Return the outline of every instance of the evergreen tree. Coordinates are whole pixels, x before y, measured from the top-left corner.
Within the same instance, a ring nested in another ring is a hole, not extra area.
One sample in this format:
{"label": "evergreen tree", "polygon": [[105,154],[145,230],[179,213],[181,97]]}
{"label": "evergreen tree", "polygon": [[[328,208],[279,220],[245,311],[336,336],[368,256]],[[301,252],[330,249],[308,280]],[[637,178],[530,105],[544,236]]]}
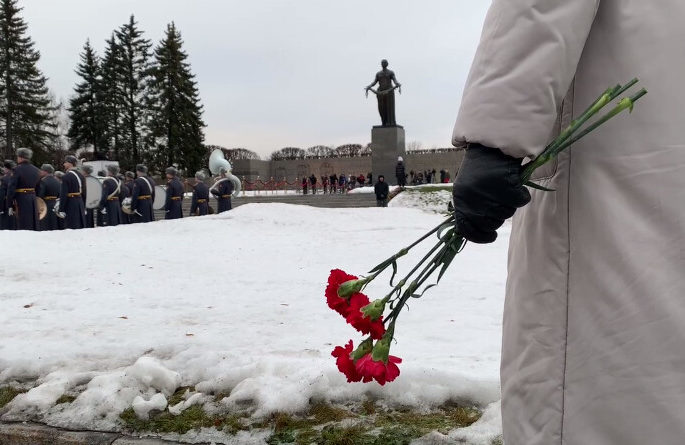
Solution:
{"label": "evergreen tree", "polygon": [[206,153],[204,142],[202,112],[197,85],[187,60],[187,55],[182,49],[183,41],[173,22],[168,25],[164,38],[154,50],[155,62],[152,71],[150,102],[153,118],[151,124],[151,144],[154,148],[156,167],[160,170],[167,166],[177,165],[191,174],[203,167],[202,163]]}
{"label": "evergreen tree", "polygon": [[88,40],[80,57],[81,61],[77,68],[76,72],[82,80],[74,89],[75,93],[69,103],[69,112],[71,123],[68,134],[71,141],[72,150],[92,147],[94,159],[102,159],[108,149],[108,145],[105,136],[105,123],[103,109],[103,96],[102,79],[100,69],[100,60]]}
{"label": "evergreen tree", "polygon": [[150,80],[150,54],[151,42],[143,38],[133,15],[128,23],[123,25],[115,32],[116,40],[114,59],[116,66],[115,80],[117,84],[114,98],[118,116],[117,145],[121,164],[130,168],[137,163],[145,161],[148,154],[145,142],[148,135],[150,120],[147,98]]}
{"label": "evergreen tree", "polygon": [[124,102],[123,97],[123,78],[120,67],[121,61],[121,49],[117,44],[114,33],[109,40],[106,40],[106,47],[101,65],[102,87],[101,92],[102,96],[101,107],[104,136],[106,145],[113,150],[114,159],[119,160],[123,167],[131,167],[124,162],[122,157],[120,139],[120,133],[122,118],[122,111]]}
{"label": "evergreen tree", "polygon": [[27,32],[28,26],[19,14],[21,9],[17,4],[17,0],[0,0],[0,128],[2,132],[2,150],[5,158],[13,157],[15,149],[19,147],[28,147],[36,151],[36,162],[44,160],[51,141],[54,137],[54,111],[51,107],[46,84],[46,79],[37,66],[40,56]]}

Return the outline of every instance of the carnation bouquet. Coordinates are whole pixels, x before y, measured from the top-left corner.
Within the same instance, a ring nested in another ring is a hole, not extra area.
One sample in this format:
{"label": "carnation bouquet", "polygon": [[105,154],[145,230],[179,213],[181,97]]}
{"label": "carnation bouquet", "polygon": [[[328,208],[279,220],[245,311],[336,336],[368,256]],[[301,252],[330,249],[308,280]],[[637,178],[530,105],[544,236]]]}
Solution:
{"label": "carnation bouquet", "polygon": [[[367,276],[360,278],[337,269],[331,271],[325,293],[328,306],[339,314],[354,328],[367,337],[355,348],[352,339],[344,346],[336,346],[332,353],[338,368],[347,378],[348,382],[370,382],[374,380],[382,385],[397,378],[400,373],[398,365],[403,360],[390,354],[391,345],[396,334],[397,320],[409,300],[419,298],[431,287],[436,286],[456,256],[466,246],[466,239],[459,234],[453,215],[410,245],[404,248],[369,271]],[[632,111],[635,102],[648,92],[643,88],[633,95],[622,99],[609,111],[595,120],[591,121],[604,108],[637,83],[637,78],[624,85],[617,85],[608,89],[599,97],[533,160],[522,166],[520,177],[521,183],[533,188],[545,191],[552,191],[529,180],[536,169],[552,160],[561,152],[615,116],[626,110]],[[395,278],[398,272],[398,260],[408,254],[411,249],[433,237],[437,238],[433,246],[423,258],[395,283]],[[368,284],[391,267],[390,288],[385,296],[372,301],[363,292]],[[428,281],[437,272],[434,284]]]}

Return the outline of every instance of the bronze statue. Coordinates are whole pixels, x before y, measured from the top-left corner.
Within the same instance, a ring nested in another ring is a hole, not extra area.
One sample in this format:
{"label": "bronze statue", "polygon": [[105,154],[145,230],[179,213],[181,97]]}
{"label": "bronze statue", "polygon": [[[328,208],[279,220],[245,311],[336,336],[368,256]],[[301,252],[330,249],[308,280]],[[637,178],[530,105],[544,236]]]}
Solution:
{"label": "bronze statue", "polygon": [[[395,113],[395,107],[394,90],[397,88],[401,95],[401,84],[396,80],[394,72],[388,69],[388,61],[384,59],[381,62],[382,70],[376,74],[374,82],[364,89],[368,98],[368,91],[373,92],[377,97],[379,113],[382,121],[382,126],[396,126]],[[374,90],[372,87],[378,84],[378,89]]]}

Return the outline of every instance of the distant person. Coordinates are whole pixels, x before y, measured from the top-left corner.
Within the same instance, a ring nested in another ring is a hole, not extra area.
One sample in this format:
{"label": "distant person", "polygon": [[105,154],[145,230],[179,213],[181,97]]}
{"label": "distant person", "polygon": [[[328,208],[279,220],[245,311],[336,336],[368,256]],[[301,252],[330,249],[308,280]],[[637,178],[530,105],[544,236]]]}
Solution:
{"label": "distant person", "polygon": [[315,175],[313,173],[309,178],[311,189],[312,194],[316,194],[316,189],[317,179]]}
{"label": "distant person", "polygon": [[331,194],[335,194],[337,191],[337,185],[338,179],[336,174],[334,173],[329,177],[330,181],[330,192]]}
{"label": "distant person", "polygon": [[[86,208],[86,228],[95,228],[95,209],[91,208]],[[82,165],[80,168],[82,174],[85,179],[92,177],[93,169],[92,165]],[[84,188],[87,188],[87,185],[84,181]]]}
{"label": "distant person", "polygon": [[119,166],[115,164],[109,164],[106,168],[106,173],[107,177],[103,180],[102,187],[102,194],[99,205],[100,213],[103,217],[101,222],[106,226],[110,227],[119,225],[123,219],[123,213],[121,209],[121,203],[120,199],[122,182],[116,177],[119,173]]}
{"label": "distant person", "polygon": [[402,157],[399,155],[396,165],[395,169],[395,173],[398,185],[403,189],[406,185],[406,175],[404,162]]}
{"label": "distant person", "polygon": [[341,194],[346,192],[345,191],[347,182],[347,179],[345,175],[344,174],[340,174],[339,176],[338,183],[339,189]]}
{"label": "distant person", "polygon": [[59,230],[58,220],[59,219],[54,211],[55,204],[60,194],[61,188],[61,183],[54,175],[54,167],[49,164],[42,164],[40,171],[41,179],[36,191],[37,196],[41,198],[45,202],[47,210],[46,216],[39,222],[40,230],[44,231]]}
{"label": "distant person", "polygon": [[301,186],[303,195],[307,195],[308,191],[308,180],[307,176],[303,176],[301,183]]}
{"label": "distant person", "polygon": [[25,148],[21,148],[16,151],[17,161],[17,165],[14,170],[9,182],[7,192],[7,206],[11,209],[14,204],[16,213],[16,230],[39,230],[38,210],[36,204],[36,188],[40,180],[40,170],[30,163],[33,154],[32,150]]}
{"label": "distant person", "polygon": [[195,175],[195,182],[193,186],[190,214],[198,216],[204,216],[209,214],[209,187],[204,183],[205,175],[199,170]]}
{"label": "distant person", "polygon": [[85,179],[76,168],[78,161],[76,157],[72,155],[67,155],[63,164],[65,172],[61,184],[59,211],[64,221],[64,228],[69,229],[81,229],[86,227],[86,217],[85,200],[86,194],[85,183]]}
{"label": "distant person", "polygon": [[384,176],[379,174],[378,180],[374,186],[374,191],[376,196],[377,202],[377,207],[387,207],[388,198],[389,194],[389,186],[384,180]]}

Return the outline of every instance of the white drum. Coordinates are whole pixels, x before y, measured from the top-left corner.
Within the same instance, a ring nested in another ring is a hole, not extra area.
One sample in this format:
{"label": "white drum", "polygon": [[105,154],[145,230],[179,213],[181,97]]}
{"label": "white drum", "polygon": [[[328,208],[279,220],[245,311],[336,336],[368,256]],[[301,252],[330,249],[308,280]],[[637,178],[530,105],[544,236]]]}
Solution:
{"label": "white drum", "polygon": [[85,205],[87,209],[94,209],[99,207],[100,201],[102,197],[103,190],[101,182],[96,178],[91,176],[87,176],[85,181],[86,199],[86,205]]}
{"label": "white drum", "polygon": [[166,189],[159,185],[155,185],[155,195],[153,203],[153,210],[160,210],[164,208],[166,203]]}

